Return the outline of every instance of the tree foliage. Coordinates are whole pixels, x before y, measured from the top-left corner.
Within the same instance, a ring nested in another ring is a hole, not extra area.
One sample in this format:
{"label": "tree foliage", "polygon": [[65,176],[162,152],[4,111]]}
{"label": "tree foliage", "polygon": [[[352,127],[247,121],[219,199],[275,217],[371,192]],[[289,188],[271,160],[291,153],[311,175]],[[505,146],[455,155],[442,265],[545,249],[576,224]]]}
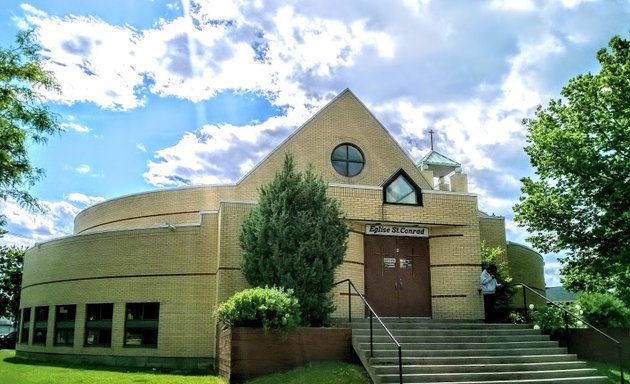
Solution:
{"label": "tree foliage", "polygon": [[342,218],[342,213],[338,202],[326,196],[326,183],[310,167],[304,172],[296,172],[292,156],[287,154],[281,172],[277,173],[274,180],[260,188],[258,204],[250,213],[243,225],[240,237],[240,244],[244,251],[242,270],[249,283],[254,286],[275,286],[293,290],[295,296],[299,301],[302,314],[302,323],[306,325],[319,326],[326,324],[334,307],[330,293],[334,279],[334,270],[341,264],[347,248],[348,229]]}
{"label": "tree foliage", "polygon": [[[0,198],[5,201],[10,197],[23,206],[42,210],[35,199],[27,190],[43,176],[43,170],[32,165],[29,159],[27,149],[29,142],[44,143],[50,135],[61,131],[56,115],[45,105],[40,89],[59,91],[59,87],[51,73],[44,70],[39,54],[40,46],[35,42],[32,32],[19,32],[16,39],[17,46],[6,49],[0,49]],[[0,216],[0,232],[5,221],[4,216]]]}
{"label": "tree foliage", "polygon": [[0,317],[6,317],[13,320],[17,319],[19,308],[21,283],[22,281],[22,271],[25,249],[12,246],[0,246]]}
{"label": "tree foliage", "polygon": [[536,172],[537,178],[523,178],[520,202],[515,206],[516,220],[530,231],[532,244],[543,252],[568,252],[562,260],[563,283],[570,291],[603,292],[611,288],[628,303],[628,283],[630,275],[630,42],[615,35],[609,42],[609,49],[604,48],[598,51],[597,58],[601,66],[599,73],[577,75],[561,91],[562,99],[552,100],[546,108],[539,106],[533,118],[523,119],[529,130],[525,149]]}

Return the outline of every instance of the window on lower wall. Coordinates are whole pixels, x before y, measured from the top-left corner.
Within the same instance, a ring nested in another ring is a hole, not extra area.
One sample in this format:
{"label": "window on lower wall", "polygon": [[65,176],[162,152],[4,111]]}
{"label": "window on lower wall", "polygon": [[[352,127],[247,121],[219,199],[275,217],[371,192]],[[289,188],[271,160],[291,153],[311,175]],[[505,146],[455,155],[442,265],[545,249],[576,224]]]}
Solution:
{"label": "window on lower wall", "polygon": [[125,341],[124,345],[127,347],[149,347],[156,348],[158,339],[159,303],[126,303],[126,310],[125,333]]}
{"label": "window on lower wall", "polygon": [[23,308],[22,311],[21,329],[20,336],[20,343],[23,344],[28,344],[29,340],[30,323],[31,315],[31,308]]}
{"label": "window on lower wall", "polygon": [[54,344],[62,346],[72,346],[74,343],[74,335],[76,311],[76,305],[56,305],[55,326],[55,331]]}
{"label": "window on lower wall", "polygon": [[48,323],[49,310],[49,306],[43,306],[41,307],[35,307],[35,318],[34,331],[33,344],[46,344]]}
{"label": "window on lower wall", "polygon": [[87,304],[86,309],[85,343],[85,346],[90,346],[111,347],[112,322],[113,314],[113,303],[108,303],[106,304]]}

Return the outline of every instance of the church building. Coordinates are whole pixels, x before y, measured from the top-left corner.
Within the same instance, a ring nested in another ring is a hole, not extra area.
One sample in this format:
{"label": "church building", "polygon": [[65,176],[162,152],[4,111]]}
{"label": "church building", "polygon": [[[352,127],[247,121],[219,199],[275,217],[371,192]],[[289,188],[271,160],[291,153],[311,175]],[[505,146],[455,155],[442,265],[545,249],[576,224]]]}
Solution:
{"label": "church building", "polygon": [[[417,165],[377,119],[350,90],[345,90],[320,110],[235,184],[163,189],[119,197],[89,207],[76,216],[73,235],[38,244],[27,251],[24,263],[17,356],[36,359],[48,359],[142,366],[201,368],[213,366],[216,352],[216,323],[212,313],[217,305],[248,285],[240,270],[242,251],[238,243],[242,222],[257,201],[258,187],[272,180],[281,167],[286,154],[290,152],[299,171],[310,165],[328,182],[328,194],[339,201],[350,229],[346,256],[336,272],[337,280],[350,278],[380,316],[483,320],[483,299],[479,292],[480,255],[481,243],[502,248],[514,279],[544,291],[543,262],[541,256],[529,248],[506,241],[504,218],[480,213],[476,195],[468,190],[467,177],[460,164],[432,149]],[[339,317],[347,313],[346,300],[337,299]],[[347,295],[345,285],[332,290],[336,297]],[[351,307],[356,316],[364,316],[362,306]]]}

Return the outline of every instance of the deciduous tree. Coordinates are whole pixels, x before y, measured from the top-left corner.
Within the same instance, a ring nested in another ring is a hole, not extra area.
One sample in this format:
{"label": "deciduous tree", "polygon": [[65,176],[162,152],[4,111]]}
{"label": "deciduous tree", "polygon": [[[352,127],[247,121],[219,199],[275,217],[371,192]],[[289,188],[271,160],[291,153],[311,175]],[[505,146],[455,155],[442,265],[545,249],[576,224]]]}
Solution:
{"label": "deciduous tree", "polygon": [[562,99],[552,100],[547,107],[539,106],[534,117],[525,119],[524,124],[529,128],[526,148],[537,177],[522,178],[522,195],[519,203],[515,206],[516,220],[530,231],[532,244],[543,252],[566,252],[567,256],[562,259],[563,284],[570,290],[602,292],[612,289],[628,303],[630,299],[628,284],[630,276],[630,41],[616,36],[609,41],[609,49],[603,48],[596,54],[601,67],[600,72],[583,74],[571,79],[561,92]]}
{"label": "deciduous tree", "polygon": [[[0,199],[5,200],[12,198],[21,205],[33,209],[42,209],[27,189],[43,176],[43,170],[31,164],[27,151],[29,142],[44,143],[50,135],[61,131],[56,115],[45,105],[41,90],[53,90],[58,91],[59,87],[51,73],[44,69],[39,54],[40,48],[35,41],[32,32],[19,32],[16,40],[17,46],[6,49],[0,49]],[[6,218],[0,214],[0,233],[5,223]]]}
{"label": "deciduous tree", "polygon": [[19,308],[21,284],[22,280],[22,269],[25,251],[24,249],[13,246],[0,246],[0,317],[3,316],[13,320],[17,319]]}

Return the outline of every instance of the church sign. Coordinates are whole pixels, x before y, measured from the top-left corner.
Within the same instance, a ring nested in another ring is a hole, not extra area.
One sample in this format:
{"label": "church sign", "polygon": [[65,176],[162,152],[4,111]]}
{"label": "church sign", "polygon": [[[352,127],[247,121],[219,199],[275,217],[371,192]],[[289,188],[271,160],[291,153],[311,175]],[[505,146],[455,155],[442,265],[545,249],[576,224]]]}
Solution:
{"label": "church sign", "polygon": [[368,235],[395,236],[420,237],[428,237],[428,228],[417,227],[409,226],[395,226],[375,224],[367,224],[365,227],[365,234]]}

